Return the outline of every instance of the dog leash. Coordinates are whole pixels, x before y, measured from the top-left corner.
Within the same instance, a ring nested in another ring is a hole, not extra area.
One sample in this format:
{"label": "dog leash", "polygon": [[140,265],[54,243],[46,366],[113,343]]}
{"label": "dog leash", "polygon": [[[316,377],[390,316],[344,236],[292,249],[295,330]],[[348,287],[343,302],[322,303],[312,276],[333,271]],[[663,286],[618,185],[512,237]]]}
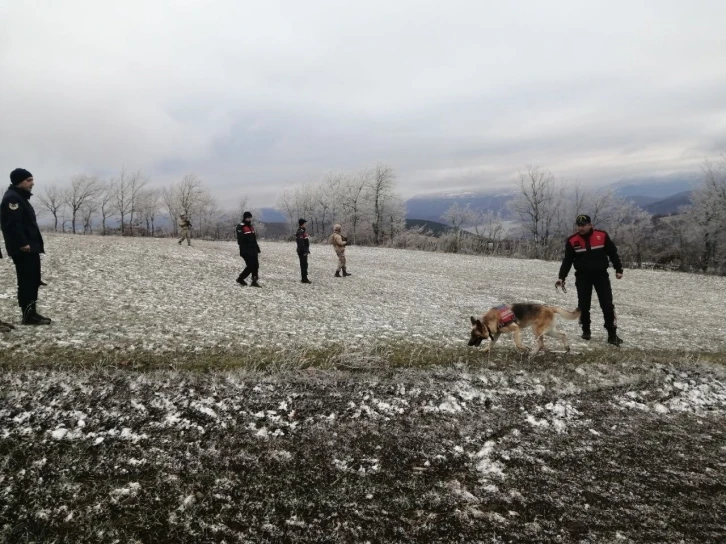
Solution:
{"label": "dog leash", "polygon": [[557,281],[555,284],[556,291],[558,294],[560,287],[561,287],[563,295],[567,293],[567,290],[565,284],[565,280],[562,280],[561,286],[557,284],[559,283]]}

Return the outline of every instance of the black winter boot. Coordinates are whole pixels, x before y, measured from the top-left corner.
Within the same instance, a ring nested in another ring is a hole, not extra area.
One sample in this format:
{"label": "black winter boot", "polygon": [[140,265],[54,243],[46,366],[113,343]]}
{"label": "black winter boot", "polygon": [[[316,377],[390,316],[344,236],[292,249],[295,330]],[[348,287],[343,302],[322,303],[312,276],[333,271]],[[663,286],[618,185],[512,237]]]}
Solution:
{"label": "black winter boot", "polygon": [[583,329],[583,331],[581,337],[582,339],[586,340],[590,340],[591,338],[591,332],[589,328],[587,329]]}
{"label": "black winter boot", "polygon": [[51,325],[51,320],[40,315],[33,309],[29,309],[24,315],[22,321],[22,325]]}
{"label": "black winter boot", "polygon": [[301,281],[301,283],[308,284],[312,283],[307,279],[309,278],[303,278]]}
{"label": "black winter boot", "polygon": [[607,341],[609,344],[614,345],[619,347],[623,342],[623,340],[618,337],[616,331],[617,331],[616,327],[606,329],[608,330],[608,336]]}
{"label": "black winter boot", "polygon": [[35,319],[38,320],[38,324],[43,325],[50,325],[52,321],[50,318],[45,317],[41,315],[36,312],[35,315]]}
{"label": "black winter boot", "polygon": [[337,270],[334,275],[334,277],[338,277],[336,278],[342,277],[339,270]]}
{"label": "black winter boot", "polygon": [[240,276],[236,279],[236,282],[243,286],[247,286],[247,284],[245,280]]}
{"label": "black winter boot", "polygon": [[348,273],[345,267],[343,269],[342,267],[343,276],[346,277],[350,276],[352,275]]}
{"label": "black winter boot", "polygon": [[252,288],[253,287],[256,287],[260,288],[263,286],[259,285],[257,278],[254,278],[251,283]]}

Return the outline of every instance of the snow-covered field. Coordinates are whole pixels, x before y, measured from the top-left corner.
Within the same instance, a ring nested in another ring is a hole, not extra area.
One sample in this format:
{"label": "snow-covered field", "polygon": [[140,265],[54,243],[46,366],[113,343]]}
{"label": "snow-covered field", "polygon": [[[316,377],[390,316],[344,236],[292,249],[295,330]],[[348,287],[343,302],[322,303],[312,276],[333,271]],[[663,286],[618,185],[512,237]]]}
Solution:
{"label": "snow-covered field", "polygon": [[[405,542],[668,543],[723,542],[726,531],[726,377],[722,316],[725,279],[631,270],[614,286],[622,335],[632,349],[607,349],[601,329],[590,345],[578,339],[576,322],[563,322],[577,354],[522,357],[505,338],[492,354],[462,361],[469,330],[468,317],[500,302],[537,301],[575,307],[574,287],[565,295],[554,293],[555,263],[356,248],[349,250],[350,278],[334,279],[335,258],[329,246],[313,246],[310,286],[300,285],[293,244],[262,243],[261,289],[243,288],[233,282],[242,265],[234,244],[197,242],[190,248],[165,240],[49,236],[40,311],[55,319],[52,327],[19,328],[2,339],[0,385],[0,542],[176,542]],[[281,357],[343,342],[369,348],[412,341],[441,355],[440,365],[382,367],[351,371],[326,367],[260,373],[244,366],[232,369],[177,370],[105,364],[73,366],[74,354],[111,350],[132,361],[135,352],[173,361],[176,353],[235,353],[280,347]],[[18,318],[10,272],[3,286],[3,319]],[[32,351],[63,355],[63,362],[30,359]],[[674,329],[686,314],[694,331]]]}
{"label": "snow-covered field", "polygon": [[[338,342],[370,344],[405,340],[442,345],[464,345],[469,334],[469,318],[499,303],[540,302],[574,308],[577,304],[574,281],[566,295],[554,292],[558,263],[358,247],[348,249],[350,278],[333,278],[336,260],[330,245],[313,245],[310,263],[312,285],[301,285],[294,243],[262,243],[260,280],[265,289],[242,288],[233,281],[243,266],[234,243],[195,241],[192,247],[178,246],[173,240],[46,235],[48,255],[43,260],[44,278],[50,285],[41,290],[39,309],[55,321],[50,328],[25,329],[0,338],[0,347],[31,351],[41,344],[99,349],[187,350],[213,347],[235,350],[253,347],[318,346]],[[624,280],[612,282],[620,332],[628,347],[719,351],[726,347],[726,320],[722,319],[726,292],[726,278],[627,269]],[[6,272],[0,295],[3,320],[19,321],[11,261],[5,259]],[[561,328],[568,333],[575,351],[589,349],[578,337],[576,322],[564,322]],[[594,346],[605,341],[598,306],[593,309]],[[511,340],[505,337],[498,348],[511,348]],[[531,334],[525,333],[526,342],[533,344]],[[684,321],[692,327],[679,328]]]}

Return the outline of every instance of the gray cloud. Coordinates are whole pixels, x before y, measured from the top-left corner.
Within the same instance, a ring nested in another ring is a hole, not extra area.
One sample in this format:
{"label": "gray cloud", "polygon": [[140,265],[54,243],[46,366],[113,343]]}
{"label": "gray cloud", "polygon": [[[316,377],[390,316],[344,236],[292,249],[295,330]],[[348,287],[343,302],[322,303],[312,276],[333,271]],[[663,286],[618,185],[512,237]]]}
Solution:
{"label": "gray cloud", "polygon": [[278,192],[291,184],[320,178],[327,170],[356,169],[382,160],[396,167],[403,194],[506,186],[526,164],[544,165],[560,176],[595,183],[697,170],[703,158],[722,150],[726,142],[726,72],[722,68],[726,39],[719,22],[726,20],[726,4],[718,2],[645,1],[641,2],[467,2],[373,1],[348,5],[335,1],[244,3],[227,0],[179,3],[170,1],[109,3],[74,0],[7,3],[0,10],[0,73],[4,74],[0,102],[3,126],[0,161],[7,172],[18,165],[32,170],[39,182],[60,181],[81,170],[109,176],[123,164],[142,169],[160,186],[194,170],[222,200],[247,195],[262,205],[273,203]]}

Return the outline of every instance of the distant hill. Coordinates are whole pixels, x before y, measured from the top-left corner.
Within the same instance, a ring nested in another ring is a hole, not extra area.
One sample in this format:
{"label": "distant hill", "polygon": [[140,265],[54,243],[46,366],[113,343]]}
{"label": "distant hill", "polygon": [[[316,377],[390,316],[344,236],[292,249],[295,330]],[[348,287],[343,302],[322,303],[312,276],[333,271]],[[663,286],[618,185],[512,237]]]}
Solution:
{"label": "distant hill", "polygon": [[275,208],[261,208],[259,211],[260,217],[255,219],[262,221],[266,223],[283,223],[286,221],[286,217]]}
{"label": "distant hill", "polygon": [[652,203],[642,206],[643,209],[654,215],[670,215],[679,213],[681,208],[691,204],[691,197],[692,191],[688,190],[670,196]]}
{"label": "distant hill", "polygon": [[455,204],[462,206],[469,206],[473,209],[482,211],[491,210],[506,213],[506,204],[516,195],[514,191],[499,192],[444,194],[414,197],[406,201],[407,218],[439,222],[445,211]]}
{"label": "distant hill", "polygon": [[611,185],[617,195],[625,197],[650,197],[660,200],[685,191],[691,190],[699,183],[702,178],[702,174],[696,172],[655,177],[645,177],[625,179]]}
{"label": "distant hill", "polygon": [[406,229],[413,229],[424,228],[425,230],[430,232],[437,237],[453,228],[451,226],[435,221],[415,219],[406,219]]}
{"label": "distant hill", "polygon": [[632,196],[623,197],[632,202],[636,205],[642,208],[648,205],[652,204],[661,200],[660,198],[642,195],[636,195]]}
{"label": "distant hill", "polygon": [[[690,193],[700,179],[700,175],[695,173],[657,178],[644,178],[624,180],[600,189],[613,189],[615,194],[632,201],[640,207],[654,214],[678,214],[680,207],[690,204]],[[407,218],[437,222],[441,223],[441,217],[448,208],[455,204],[481,211],[489,210],[501,213],[504,219],[511,218],[506,204],[516,195],[517,191],[513,189],[508,191],[473,192],[453,194],[437,194],[414,197],[406,201]]]}

